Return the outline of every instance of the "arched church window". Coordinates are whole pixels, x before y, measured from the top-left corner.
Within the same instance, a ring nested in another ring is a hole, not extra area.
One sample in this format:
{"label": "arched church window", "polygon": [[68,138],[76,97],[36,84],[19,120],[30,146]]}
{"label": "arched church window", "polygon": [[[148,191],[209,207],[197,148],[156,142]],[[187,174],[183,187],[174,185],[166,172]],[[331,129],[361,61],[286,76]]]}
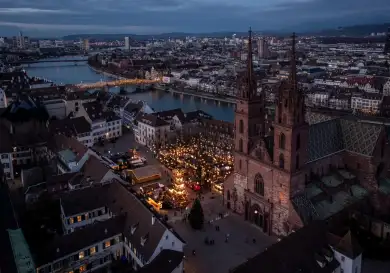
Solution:
{"label": "arched church window", "polygon": [[244,124],[243,120],[240,120],[239,123],[239,133],[243,134],[244,132]]}
{"label": "arched church window", "polygon": [[284,159],[284,155],[282,154],[280,154],[279,159],[279,167],[283,169],[284,169],[284,162],[285,164]]}
{"label": "arched church window", "polygon": [[297,135],[296,144],[296,150],[299,150],[300,148],[300,134]]}
{"label": "arched church window", "polygon": [[288,104],[288,100],[286,98],[284,101],[284,107],[286,107],[287,109]]}
{"label": "arched church window", "polygon": [[243,152],[243,141],[241,138],[239,141],[239,152]]}
{"label": "arched church window", "polygon": [[258,195],[264,196],[264,181],[262,175],[259,173],[255,175],[255,193],[260,194]]}
{"label": "arched church window", "polygon": [[299,155],[296,155],[296,163],[295,161],[296,165],[296,170],[299,170],[300,164],[300,160],[299,162],[300,158],[299,160]]}
{"label": "arched church window", "polygon": [[231,196],[230,194],[230,190],[228,190],[227,193],[227,200],[230,200]]}
{"label": "arched church window", "polygon": [[282,132],[280,135],[279,144],[279,148],[281,149],[285,149],[285,144],[286,138],[284,134]]}

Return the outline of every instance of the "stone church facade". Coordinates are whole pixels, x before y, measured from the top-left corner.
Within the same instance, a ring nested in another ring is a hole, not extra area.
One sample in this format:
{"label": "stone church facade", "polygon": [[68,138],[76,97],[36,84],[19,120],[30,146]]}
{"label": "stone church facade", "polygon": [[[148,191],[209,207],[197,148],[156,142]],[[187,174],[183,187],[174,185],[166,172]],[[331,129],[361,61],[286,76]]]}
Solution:
{"label": "stone church facade", "polygon": [[386,195],[385,189],[390,183],[387,179],[389,166],[389,139],[383,125],[363,123],[349,118],[332,118],[309,124],[306,119],[304,96],[298,87],[296,76],[295,51],[295,34],[292,38],[291,69],[289,79],[281,83],[278,90],[275,118],[269,131],[266,122],[265,99],[263,94],[258,95],[252,62],[252,40],[249,32],[247,70],[241,79],[239,94],[235,114],[235,154],[234,173],[224,182],[224,205],[229,209],[243,216],[244,219],[258,226],[267,234],[285,235],[315,219],[324,219],[348,207],[351,203],[360,201],[374,194]]}

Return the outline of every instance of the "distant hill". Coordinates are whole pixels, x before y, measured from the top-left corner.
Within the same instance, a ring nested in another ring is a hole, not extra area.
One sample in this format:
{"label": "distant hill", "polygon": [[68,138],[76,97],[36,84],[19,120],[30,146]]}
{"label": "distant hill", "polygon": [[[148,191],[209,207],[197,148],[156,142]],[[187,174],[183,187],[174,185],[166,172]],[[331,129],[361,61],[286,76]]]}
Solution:
{"label": "distant hill", "polygon": [[129,37],[135,40],[163,39],[172,38],[174,39],[179,38],[183,38],[189,36],[194,37],[230,37],[237,32],[224,32],[202,33],[193,33],[175,32],[170,33],[166,33],[150,35],[125,34],[88,34],[68,35],[63,37],[64,40],[92,39],[103,40],[122,40],[126,37]]}
{"label": "distant hill", "polygon": [[[230,37],[235,34],[239,37],[247,35],[247,32],[239,32],[227,31],[225,32],[195,33],[174,32],[151,35],[121,34],[86,34],[68,35],[63,37],[64,40],[77,40],[81,39],[102,40],[122,40],[126,37],[129,37],[135,40],[166,39],[171,38],[175,39],[182,38],[189,36],[202,38],[207,37],[213,37],[217,38]],[[318,31],[297,33],[300,35],[329,36],[337,36],[362,37],[370,35],[372,33],[377,33],[386,32],[390,26],[390,23],[386,23],[382,24],[358,25],[352,26],[340,27],[333,29],[327,29]],[[287,31],[254,31],[266,35],[282,36],[291,34]]]}
{"label": "distant hill", "polygon": [[378,24],[360,25],[341,27],[340,27],[333,29],[327,29],[310,33],[310,32],[304,34],[310,34],[318,36],[339,36],[360,37],[367,36],[371,34],[372,33],[380,33],[387,32],[389,27],[390,27],[390,23],[386,23],[382,24]]}

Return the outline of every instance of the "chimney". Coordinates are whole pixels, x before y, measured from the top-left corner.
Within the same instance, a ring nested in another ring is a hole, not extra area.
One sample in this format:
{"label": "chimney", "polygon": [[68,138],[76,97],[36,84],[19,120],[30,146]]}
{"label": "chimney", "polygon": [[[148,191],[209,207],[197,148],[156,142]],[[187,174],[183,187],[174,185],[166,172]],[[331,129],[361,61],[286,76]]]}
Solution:
{"label": "chimney", "polygon": [[58,253],[61,251],[59,250],[61,249],[57,248],[56,251]]}
{"label": "chimney", "polygon": [[108,232],[106,228],[104,232],[105,232],[106,235]]}
{"label": "chimney", "polygon": [[153,214],[152,216],[152,225],[154,225],[156,220],[155,216]]}

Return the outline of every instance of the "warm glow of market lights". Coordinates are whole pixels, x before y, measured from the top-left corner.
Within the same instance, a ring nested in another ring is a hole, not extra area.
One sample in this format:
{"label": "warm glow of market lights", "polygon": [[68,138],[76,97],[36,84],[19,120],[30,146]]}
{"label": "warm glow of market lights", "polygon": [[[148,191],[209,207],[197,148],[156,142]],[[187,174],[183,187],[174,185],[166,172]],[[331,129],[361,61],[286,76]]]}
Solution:
{"label": "warm glow of market lights", "polygon": [[199,175],[203,184],[207,184],[214,188],[221,189],[220,185],[227,177],[233,169],[232,143],[227,139],[212,140],[201,134],[186,141],[179,141],[175,144],[171,144],[161,148],[156,154],[161,163],[172,171],[173,175],[174,187],[171,191],[175,196],[186,195],[183,191],[185,191],[184,185],[193,184],[199,187]]}

